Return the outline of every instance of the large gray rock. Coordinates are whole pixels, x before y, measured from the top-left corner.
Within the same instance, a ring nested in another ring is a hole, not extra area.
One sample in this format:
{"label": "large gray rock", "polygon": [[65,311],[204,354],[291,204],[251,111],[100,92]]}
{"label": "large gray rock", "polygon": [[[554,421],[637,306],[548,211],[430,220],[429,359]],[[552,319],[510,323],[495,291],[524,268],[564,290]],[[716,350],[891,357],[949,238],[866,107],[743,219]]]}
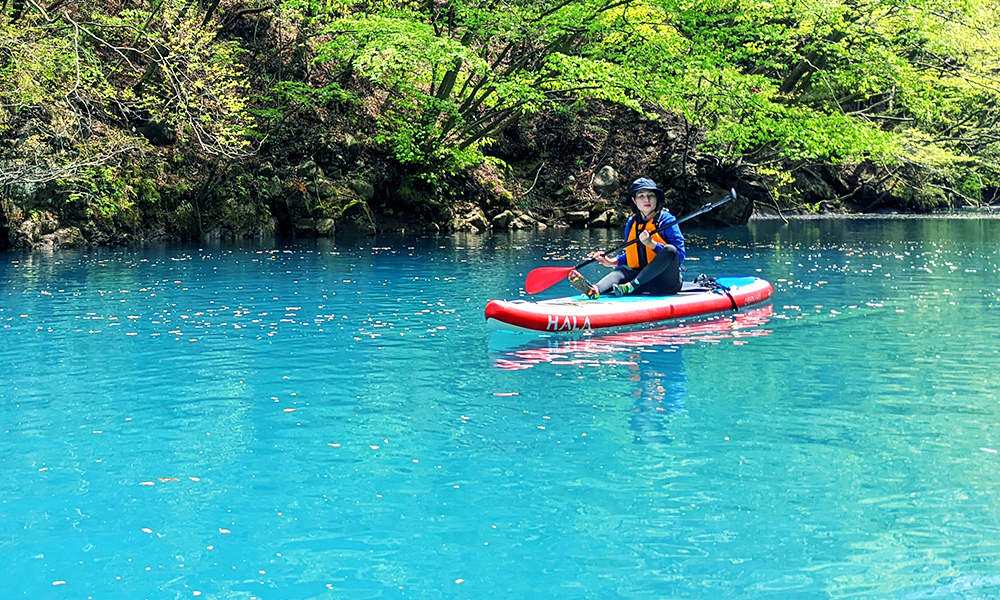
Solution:
{"label": "large gray rock", "polygon": [[523,229],[540,229],[545,227],[544,223],[537,220],[528,212],[519,210],[506,210],[491,218],[492,227],[496,229],[512,229],[516,230]]}
{"label": "large gray rock", "polygon": [[82,247],[87,245],[87,241],[84,237],[80,229],[76,227],[63,227],[52,233],[43,236],[32,245],[36,248],[52,248],[54,249],[72,247]]}
{"label": "large gray rock", "polygon": [[362,180],[356,179],[350,181],[348,185],[361,199],[367,202],[374,197],[374,189],[371,184]]}
{"label": "large gray rock", "polygon": [[511,210],[505,210],[492,218],[491,221],[494,228],[501,229],[506,229],[516,217]]}
{"label": "large gray rock", "polygon": [[33,213],[16,228],[11,231],[11,242],[16,241],[16,247],[33,247],[45,236],[54,233],[59,227],[59,221],[55,215],[47,211],[38,211]]}
{"label": "large gray rock", "polygon": [[473,207],[467,212],[456,216],[452,222],[452,229],[456,231],[462,231],[483,232],[490,229],[490,222],[480,207]]}
{"label": "large gray rock", "polygon": [[592,187],[597,194],[605,198],[611,198],[615,196],[621,188],[621,185],[616,171],[611,166],[602,166],[593,177]]}
{"label": "large gray rock", "polygon": [[335,235],[336,221],[333,219],[326,218],[317,220],[315,225],[317,234],[323,236],[329,237]]}
{"label": "large gray rock", "polygon": [[318,179],[314,184],[315,193],[321,198],[324,199],[330,198],[336,194],[336,187],[329,179]]}
{"label": "large gray rock", "polygon": [[298,166],[297,171],[298,177],[307,180],[311,180],[322,175],[321,171],[315,162],[309,160]]}

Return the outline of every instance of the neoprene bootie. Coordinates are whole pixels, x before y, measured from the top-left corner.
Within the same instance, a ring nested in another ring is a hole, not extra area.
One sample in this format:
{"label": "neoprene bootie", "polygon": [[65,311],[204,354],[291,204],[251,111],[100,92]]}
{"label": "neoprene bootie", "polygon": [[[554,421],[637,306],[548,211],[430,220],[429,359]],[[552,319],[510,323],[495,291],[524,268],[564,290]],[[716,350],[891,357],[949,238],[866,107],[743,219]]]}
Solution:
{"label": "neoprene bootie", "polygon": [[568,274],[568,280],[573,287],[592,299],[599,298],[600,294],[596,287],[586,280],[578,271],[574,269]]}

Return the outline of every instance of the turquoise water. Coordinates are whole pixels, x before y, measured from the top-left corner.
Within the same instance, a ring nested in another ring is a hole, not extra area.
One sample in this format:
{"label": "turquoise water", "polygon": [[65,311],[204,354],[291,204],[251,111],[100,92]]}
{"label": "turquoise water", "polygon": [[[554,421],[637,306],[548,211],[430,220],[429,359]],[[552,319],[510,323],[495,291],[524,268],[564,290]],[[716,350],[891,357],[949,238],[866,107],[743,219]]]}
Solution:
{"label": "turquoise water", "polygon": [[554,231],[481,236],[407,237],[310,242],[0,254],[0,576],[5,598],[123,600],[173,598],[291,600],[318,598],[987,598],[1000,596],[1000,318],[1000,221],[959,219],[757,222],[741,229],[691,231],[702,238],[690,251],[689,274],[755,274],[773,282],[773,302],[735,314],[569,339],[494,333],[483,322],[488,299],[518,297],[530,268],[576,263],[588,250],[616,245],[606,232]]}

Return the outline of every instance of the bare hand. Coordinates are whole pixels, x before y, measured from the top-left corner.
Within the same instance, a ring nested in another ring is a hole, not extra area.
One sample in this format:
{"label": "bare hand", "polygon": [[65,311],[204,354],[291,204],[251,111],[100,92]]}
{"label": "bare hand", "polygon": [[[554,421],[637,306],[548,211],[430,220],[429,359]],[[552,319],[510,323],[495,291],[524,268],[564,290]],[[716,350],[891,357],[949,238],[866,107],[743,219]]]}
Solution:
{"label": "bare hand", "polygon": [[612,268],[618,265],[616,259],[607,257],[603,252],[595,252],[590,256],[602,265],[606,267]]}

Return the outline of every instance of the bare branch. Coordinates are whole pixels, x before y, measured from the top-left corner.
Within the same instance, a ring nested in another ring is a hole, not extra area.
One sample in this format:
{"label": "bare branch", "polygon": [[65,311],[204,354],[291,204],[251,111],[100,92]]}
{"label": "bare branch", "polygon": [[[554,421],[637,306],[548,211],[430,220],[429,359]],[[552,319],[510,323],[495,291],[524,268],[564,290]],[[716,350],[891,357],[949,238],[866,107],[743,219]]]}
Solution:
{"label": "bare branch", "polygon": [[89,159],[85,159],[60,165],[34,162],[18,165],[0,167],[0,187],[15,184],[41,184],[55,181],[72,179],[79,175],[83,170],[107,164],[120,154],[141,150],[138,145],[126,145]]}

